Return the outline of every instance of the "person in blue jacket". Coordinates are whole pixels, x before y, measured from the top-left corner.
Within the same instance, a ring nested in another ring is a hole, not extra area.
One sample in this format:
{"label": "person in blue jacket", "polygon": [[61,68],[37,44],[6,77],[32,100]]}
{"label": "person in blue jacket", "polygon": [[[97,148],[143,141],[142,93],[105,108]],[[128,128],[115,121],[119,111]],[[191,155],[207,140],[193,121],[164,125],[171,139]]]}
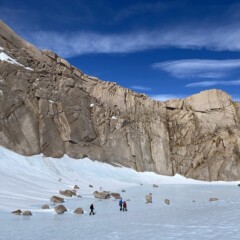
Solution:
{"label": "person in blue jacket", "polygon": [[119,202],[120,211],[122,211],[122,206],[123,204],[122,197]]}

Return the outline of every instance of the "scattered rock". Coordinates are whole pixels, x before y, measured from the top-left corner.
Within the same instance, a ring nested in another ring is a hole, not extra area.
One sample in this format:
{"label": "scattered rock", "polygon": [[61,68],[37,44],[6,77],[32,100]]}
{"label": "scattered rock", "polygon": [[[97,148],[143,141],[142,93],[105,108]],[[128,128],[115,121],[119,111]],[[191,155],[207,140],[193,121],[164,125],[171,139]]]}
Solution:
{"label": "scattered rock", "polygon": [[25,211],[21,214],[24,216],[32,216],[32,215],[31,211],[26,210],[27,211]]}
{"label": "scattered rock", "polygon": [[118,193],[111,193],[111,196],[115,198],[116,199],[121,199],[121,195]]}
{"label": "scattered rock", "polygon": [[166,199],[164,200],[165,204],[170,205],[170,200],[168,199]]}
{"label": "scattered rock", "polygon": [[60,203],[64,202],[64,198],[63,198],[56,196],[52,196],[50,200],[54,203]]}
{"label": "scattered rock", "polygon": [[77,214],[84,214],[84,212],[82,208],[78,208],[76,209],[75,209],[74,213]]}
{"label": "scattered rock", "polygon": [[145,194],[146,203],[152,203],[152,195],[150,194],[146,195]]}
{"label": "scattered rock", "polygon": [[103,199],[107,199],[111,197],[110,196],[109,192],[104,191],[102,192],[95,191],[93,194],[95,198]]}
{"label": "scattered rock", "polygon": [[153,187],[156,188],[159,186],[157,184],[153,184]]}
{"label": "scattered rock", "polygon": [[59,190],[59,193],[64,196],[69,197],[76,196],[76,192],[75,192],[71,190],[63,190],[65,191]]}
{"label": "scattered rock", "polygon": [[211,198],[210,197],[209,202],[215,201],[218,201],[220,199],[216,198]]}
{"label": "scattered rock", "polygon": [[67,211],[66,207],[64,205],[61,205],[54,207],[55,212],[58,214],[62,214]]}
{"label": "scattered rock", "polygon": [[192,202],[197,202],[194,200],[192,200]]}
{"label": "scattered rock", "polygon": [[13,210],[12,214],[19,215],[21,215],[22,211],[19,209],[14,211]]}
{"label": "scattered rock", "polygon": [[93,188],[93,186],[91,185],[88,186],[91,188]]}
{"label": "scattered rock", "polygon": [[74,189],[73,187],[74,191],[76,189],[80,189],[78,185],[74,185]]}
{"label": "scattered rock", "polygon": [[126,192],[126,190],[121,190],[121,192]]}
{"label": "scattered rock", "polygon": [[49,205],[47,204],[45,204],[41,206],[41,209],[50,209]]}

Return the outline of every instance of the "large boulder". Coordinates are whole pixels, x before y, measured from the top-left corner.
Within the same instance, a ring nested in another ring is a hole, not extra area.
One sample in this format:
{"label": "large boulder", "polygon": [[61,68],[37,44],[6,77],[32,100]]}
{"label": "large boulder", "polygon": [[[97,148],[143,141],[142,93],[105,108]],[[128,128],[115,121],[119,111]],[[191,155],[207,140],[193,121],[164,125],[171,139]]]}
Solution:
{"label": "large boulder", "polygon": [[110,196],[109,192],[104,191],[102,192],[95,191],[93,194],[95,198],[104,199],[109,199],[110,197]]}
{"label": "large boulder", "polygon": [[75,209],[74,213],[77,214],[84,214],[84,212],[82,208],[78,208],[76,209]]}
{"label": "large boulder", "polygon": [[111,193],[111,196],[115,198],[116,199],[121,199],[121,195],[118,193]]}
{"label": "large boulder", "polygon": [[32,212],[28,210],[25,211],[21,214],[24,216],[32,216]]}
{"label": "large boulder", "polygon": [[67,211],[66,207],[63,205],[59,205],[55,207],[54,208],[55,212],[58,214],[62,214]]}
{"label": "large boulder", "polygon": [[72,190],[67,190],[61,191],[63,190],[59,190],[59,193],[64,196],[69,197],[76,196],[76,192]]}
{"label": "large boulder", "polygon": [[52,196],[50,200],[54,203],[63,203],[64,202],[64,198],[63,198],[56,196]]}

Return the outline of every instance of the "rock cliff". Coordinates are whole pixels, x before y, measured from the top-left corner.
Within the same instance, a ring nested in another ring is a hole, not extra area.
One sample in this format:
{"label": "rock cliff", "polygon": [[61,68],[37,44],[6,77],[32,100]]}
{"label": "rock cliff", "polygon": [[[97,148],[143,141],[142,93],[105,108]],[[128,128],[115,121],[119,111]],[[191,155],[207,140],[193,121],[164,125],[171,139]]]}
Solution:
{"label": "rock cliff", "polygon": [[205,91],[182,100],[172,100],[164,102],[159,102],[151,99],[146,96],[121,87],[114,83],[102,81],[94,77],[88,76],[51,51],[45,50],[41,51],[19,37],[0,20],[0,65],[0,145],[6,147],[24,155],[30,155],[42,153],[47,156],[60,157],[66,154],[74,158],[80,158],[87,157],[101,161],[119,163],[133,168],[139,171],[152,171],[166,175],[172,175],[178,173],[191,178],[206,180],[240,180],[240,103],[233,102],[228,94],[219,90],[213,90]]}

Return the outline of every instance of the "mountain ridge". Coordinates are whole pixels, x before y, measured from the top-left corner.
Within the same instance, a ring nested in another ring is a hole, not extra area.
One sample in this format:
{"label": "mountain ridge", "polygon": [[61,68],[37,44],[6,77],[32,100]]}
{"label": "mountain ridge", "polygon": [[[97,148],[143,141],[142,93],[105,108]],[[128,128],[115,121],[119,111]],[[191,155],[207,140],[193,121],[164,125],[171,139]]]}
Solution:
{"label": "mountain ridge", "polygon": [[30,155],[42,153],[47,156],[60,157],[67,153],[70,157],[79,158],[88,157],[92,159],[107,162],[116,162],[140,171],[152,171],[165,175],[181,174],[187,177],[203,180],[240,180],[240,133],[239,129],[240,121],[240,103],[232,101],[228,94],[220,90],[207,90],[184,99],[176,99],[163,102],[152,100],[143,94],[139,94],[110,82],[105,82],[84,73],[53,52],[48,50],[41,51],[18,36],[7,25],[0,21],[0,50],[17,61],[20,65],[0,60],[0,88],[2,92],[0,100],[0,145],[8,148],[24,155]]}

